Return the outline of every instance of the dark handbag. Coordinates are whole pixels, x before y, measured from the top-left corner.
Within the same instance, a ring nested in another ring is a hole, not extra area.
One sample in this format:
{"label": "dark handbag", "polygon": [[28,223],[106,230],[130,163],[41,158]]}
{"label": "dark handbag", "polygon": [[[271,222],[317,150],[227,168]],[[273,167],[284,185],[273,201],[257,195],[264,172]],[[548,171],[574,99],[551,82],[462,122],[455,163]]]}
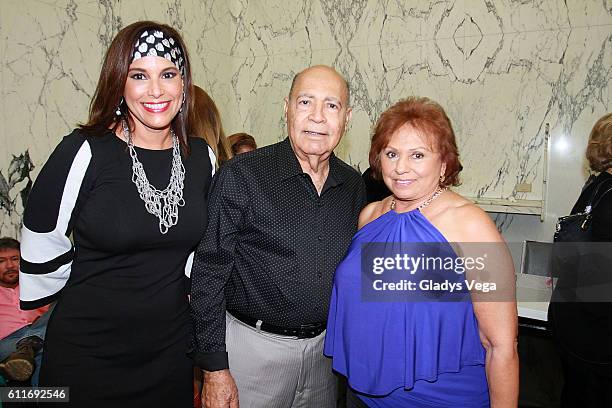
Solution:
{"label": "dark handbag", "polygon": [[578,213],[566,216],[560,217],[557,222],[554,235],[554,242],[588,242],[592,241],[591,222],[592,213],[602,199],[608,192],[612,191],[612,187],[609,188],[593,202],[603,184],[607,184],[604,181],[596,187],[583,212]]}

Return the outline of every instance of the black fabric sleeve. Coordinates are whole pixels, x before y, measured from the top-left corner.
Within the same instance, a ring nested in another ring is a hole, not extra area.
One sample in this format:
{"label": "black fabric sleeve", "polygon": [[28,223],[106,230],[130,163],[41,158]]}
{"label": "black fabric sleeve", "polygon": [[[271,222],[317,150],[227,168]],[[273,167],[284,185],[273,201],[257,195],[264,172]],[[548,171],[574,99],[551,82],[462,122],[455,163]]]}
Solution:
{"label": "black fabric sleeve", "polygon": [[70,269],[73,257],[73,247],[69,238],[76,213],[76,207],[86,173],[91,161],[91,148],[85,137],[80,132],[76,131],[63,139],[53,152],[39,174],[29,196],[25,210],[22,232],[20,276],[20,297],[22,309],[34,309],[53,301],[64,286],[70,275]]}
{"label": "black fabric sleeve", "polygon": [[195,253],[191,275],[191,306],[196,338],[196,347],[194,355],[195,364],[205,370],[214,371],[228,368],[228,361],[225,344],[225,314],[226,310],[225,287],[233,268],[233,256],[239,233],[244,223],[249,206],[244,184],[240,181],[230,163],[222,167],[213,180],[208,205],[208,225]]}

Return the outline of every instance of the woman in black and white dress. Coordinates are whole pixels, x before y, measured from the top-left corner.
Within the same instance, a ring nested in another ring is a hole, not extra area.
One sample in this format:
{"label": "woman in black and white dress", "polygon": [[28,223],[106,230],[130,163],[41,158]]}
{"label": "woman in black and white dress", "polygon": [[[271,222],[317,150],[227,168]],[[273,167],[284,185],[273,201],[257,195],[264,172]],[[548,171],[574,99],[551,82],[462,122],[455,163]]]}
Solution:
{"label": "woman in black and white dress", "polygon": [[186,48],[178,32],[166,25],[145,21],[128,25],[117,34],[106,54],[87,123],[64,138],[53,152],[37,178],[26,207],[22,237],[21,294],[22,308],[35,308],[57,299],[57,305],[49,323],[41,372],[41,386],[70,386],[70,403],[74,406],[136,407],[157,406],[188,407],[192,402],[192,362],[187,356],[191,332],[185,272],[190,270],[190,254],[197,244],[206,224],[206,195],[213,171],[214,154],[202,139],[186,137],[192,97],[191,72]]}

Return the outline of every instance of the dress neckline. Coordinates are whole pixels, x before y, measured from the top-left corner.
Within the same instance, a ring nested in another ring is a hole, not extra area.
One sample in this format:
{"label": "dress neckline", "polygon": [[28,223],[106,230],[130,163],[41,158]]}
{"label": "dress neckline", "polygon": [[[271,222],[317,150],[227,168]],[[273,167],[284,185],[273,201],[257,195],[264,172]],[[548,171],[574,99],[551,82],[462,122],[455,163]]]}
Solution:
{"label": "dress neckline", "polygon": [[361,227],[357,232],[355,236],[361,235],[371,228],[375,228],[376,225],[388,219],[395,218],[408,218],[415,217],[421,220],[432,230],[435,235],[437,235],[441,242],[449,243],[449,242],[439,229],[417,208],[409,211],[399,213],[394,210],[390,210],[373,220]]}
{"label": "dress neckline", "polygon": [[[143,152],[146,154],[150,152],[152,154],[161,154],[165,153],[172,152],[172,147],[171,147],[164,149],[150,149],[134,145],[135,150],[139,152]],[[122,147],[126,147],[127,149],[127,142],[123,139],[119,137],[113,132],[112,131],[108,133],[113,136],[119,143]]]}

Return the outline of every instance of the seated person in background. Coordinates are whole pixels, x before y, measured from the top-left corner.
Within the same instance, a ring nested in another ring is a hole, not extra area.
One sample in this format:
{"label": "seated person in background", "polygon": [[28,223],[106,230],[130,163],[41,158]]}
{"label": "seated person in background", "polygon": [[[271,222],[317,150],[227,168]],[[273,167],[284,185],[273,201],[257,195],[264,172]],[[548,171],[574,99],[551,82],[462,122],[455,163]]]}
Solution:
{"label": "seated person in background", "polygon": [[194,106],[189,123],[190,128],[188,133],[192,136],[203,138],[212,149],[216,157],[216,168],[233,157],[229,142],[224,132],[220,114],[212,98],[201,88],[194,85]]}
{"label": "seated person in background", "polygon": [[232,154],[236,155],[252,151],[257,149],[257,145],[254,137],[246,133],[236,133],[229,136],[229,141],[231,146]]}
{"label": "seated person in background", "polygon": [[32,385],[36,386],[38,377],[37,372],[33,377],[34,369],[39,370],[42,353],[42,347],[48,318],[51,313],[48,306],[26,311],[20,309],[19,300],[19,283],[20,243],[14,239],[6,237],[0,239],[0,319],[1,323],[0,328],[0,374],[9,380],[26,381],[32,376]]}

